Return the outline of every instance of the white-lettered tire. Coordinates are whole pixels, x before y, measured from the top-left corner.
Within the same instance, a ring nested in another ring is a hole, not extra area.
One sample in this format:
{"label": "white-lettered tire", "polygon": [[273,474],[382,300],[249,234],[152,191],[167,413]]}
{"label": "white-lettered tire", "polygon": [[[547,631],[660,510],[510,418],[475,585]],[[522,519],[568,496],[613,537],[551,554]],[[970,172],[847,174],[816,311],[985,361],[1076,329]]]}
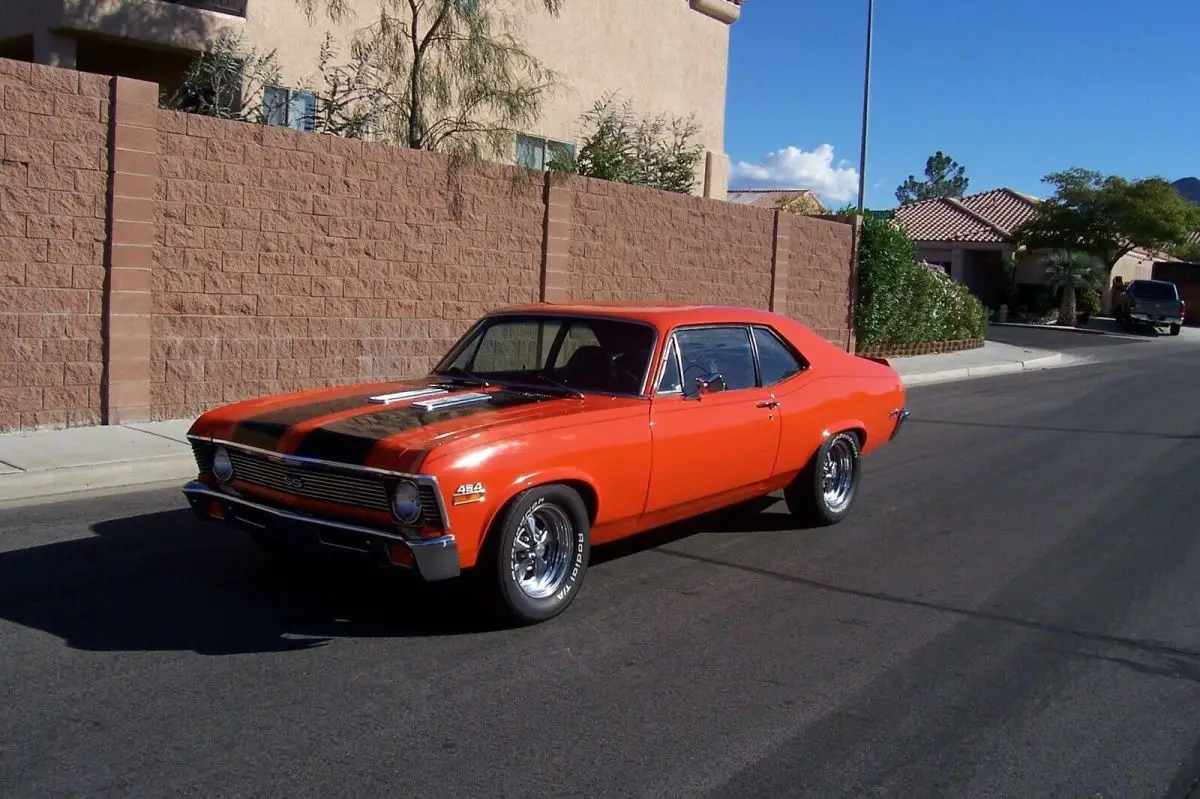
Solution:
{"label": "white-lettered tire", "polygon": [[520,624],[532,624],[549,620],[565,611],[578,593],[586,572],[590,553],[590,524],[587,509],[580,495],[570,487],[558,483],[530,488],[518,495],[509,505],[489,537],[482,556],[487,588],[509,619]]}
{"label": "white-lettered tire", "polygon": [[785,489],[784,496],[788,509],[798,520],[810,526],[828,526],[842,521],[849,513],[858,492],[861,476],[860,444],[856,435],[848,431],[842,431],[827,438],[807,465]]}

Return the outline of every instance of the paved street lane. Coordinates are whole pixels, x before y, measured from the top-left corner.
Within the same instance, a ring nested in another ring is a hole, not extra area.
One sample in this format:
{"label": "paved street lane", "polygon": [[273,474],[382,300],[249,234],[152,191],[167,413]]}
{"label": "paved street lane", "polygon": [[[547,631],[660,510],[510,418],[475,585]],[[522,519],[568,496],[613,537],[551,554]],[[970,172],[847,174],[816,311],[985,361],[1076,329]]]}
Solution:
{"label": "paved street lane", "polygon": [[17,797],[106,796],[602,796],[1187,797],[1200,773],[1200,350],[1177,346],[1128,361],[912,389],[912,420],[897,443],[870,460],[855,514],[840,527],[818,531],[793,529],[781,505],[737,510],[601,553],[573,609],[554,623],[517,631],[492,631],[470,621],[461,593],[444,586],[427,590],[351,575],[324,578],[270,571],[242,538],[191,521],[176,490],[157,491],[0,511],[0,673],[7,699],[0,707],[0,795]]}

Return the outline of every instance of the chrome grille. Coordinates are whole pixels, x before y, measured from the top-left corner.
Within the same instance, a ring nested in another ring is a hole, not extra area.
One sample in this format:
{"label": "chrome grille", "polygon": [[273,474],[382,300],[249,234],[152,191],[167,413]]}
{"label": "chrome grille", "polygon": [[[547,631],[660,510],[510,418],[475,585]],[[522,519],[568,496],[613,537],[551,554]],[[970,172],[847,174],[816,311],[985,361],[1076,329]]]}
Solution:
{"label": "chrome grille", "polygon": [[213,465],[213,449],[212,445],[194,440],[191,445],[193,453],[199,473],[211,473]]}
{"label": "chrome grille", "polygon": [[230,449],[229,456],[234,468],[235,479],[290,494],[318,500],[385,511],[390,510],[386,487],[382,477],[373,475],[353,475],[322,471],[278,462],[263,456]]}
{"label": "chrome grille", "polygon": [[[261,453],[242,450],[224,444],[234,468],[235,479],[292,495],[357,507],[390,512],[389,488],[392,481],[385,475],[358,471],[348,466],[341,470],[280,461]],[[417,484],[423,512],[422,524],[437,529],[445,529],[436,488],[430,482],[418,479]],[[206,441],[194,440],[191,447],[200,473],[212,474],[214,445]]]}
{"label": "chrome grille", "polygon": [[442,525],[436,492],[433,486],[422,481],[418,486],[423,514],[423,523],[430,527],[441,528]]}

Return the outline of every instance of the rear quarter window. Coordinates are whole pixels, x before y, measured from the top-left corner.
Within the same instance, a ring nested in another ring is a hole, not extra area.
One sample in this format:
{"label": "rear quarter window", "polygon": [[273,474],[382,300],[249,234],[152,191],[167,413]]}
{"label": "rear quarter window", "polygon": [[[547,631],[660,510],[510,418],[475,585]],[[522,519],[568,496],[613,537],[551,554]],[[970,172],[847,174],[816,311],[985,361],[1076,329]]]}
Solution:
{"label": "rear quarter window", "polygon": [[1178,299],[1178,293],[1175,285],[1171,283],[1151,281],[1135,281],[1128,287],[1128,293],[1145,299],[1166,300]]}

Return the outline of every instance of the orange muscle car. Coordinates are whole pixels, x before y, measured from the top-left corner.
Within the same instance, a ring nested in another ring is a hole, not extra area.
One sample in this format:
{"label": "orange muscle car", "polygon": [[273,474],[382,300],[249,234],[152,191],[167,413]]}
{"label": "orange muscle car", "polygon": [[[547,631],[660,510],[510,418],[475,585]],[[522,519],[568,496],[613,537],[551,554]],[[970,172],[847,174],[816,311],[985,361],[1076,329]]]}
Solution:
{"label": "orange muscle car", "polygon": [[773,313],[727,306],[656,307],[534,304],[486,314],[456,343],[428,376],[417,380],[316,390],[248,400],[209,411],[196,420],[189,433],[200,475],[183,489],[197,515],[246,528],[272,554],[330,547],[357,552],[384,566],[407,568],[426,580],[442,580],[472,571],[515,622],[531,623],[557,616],[573,601],[586,572],[591,547],[780,490],[790,511],[808,524],[832,524],[845,519],[857,494],[862,457],[892,439],[907,416],[902,382],[889,365],[845,352],[796,321]]}

